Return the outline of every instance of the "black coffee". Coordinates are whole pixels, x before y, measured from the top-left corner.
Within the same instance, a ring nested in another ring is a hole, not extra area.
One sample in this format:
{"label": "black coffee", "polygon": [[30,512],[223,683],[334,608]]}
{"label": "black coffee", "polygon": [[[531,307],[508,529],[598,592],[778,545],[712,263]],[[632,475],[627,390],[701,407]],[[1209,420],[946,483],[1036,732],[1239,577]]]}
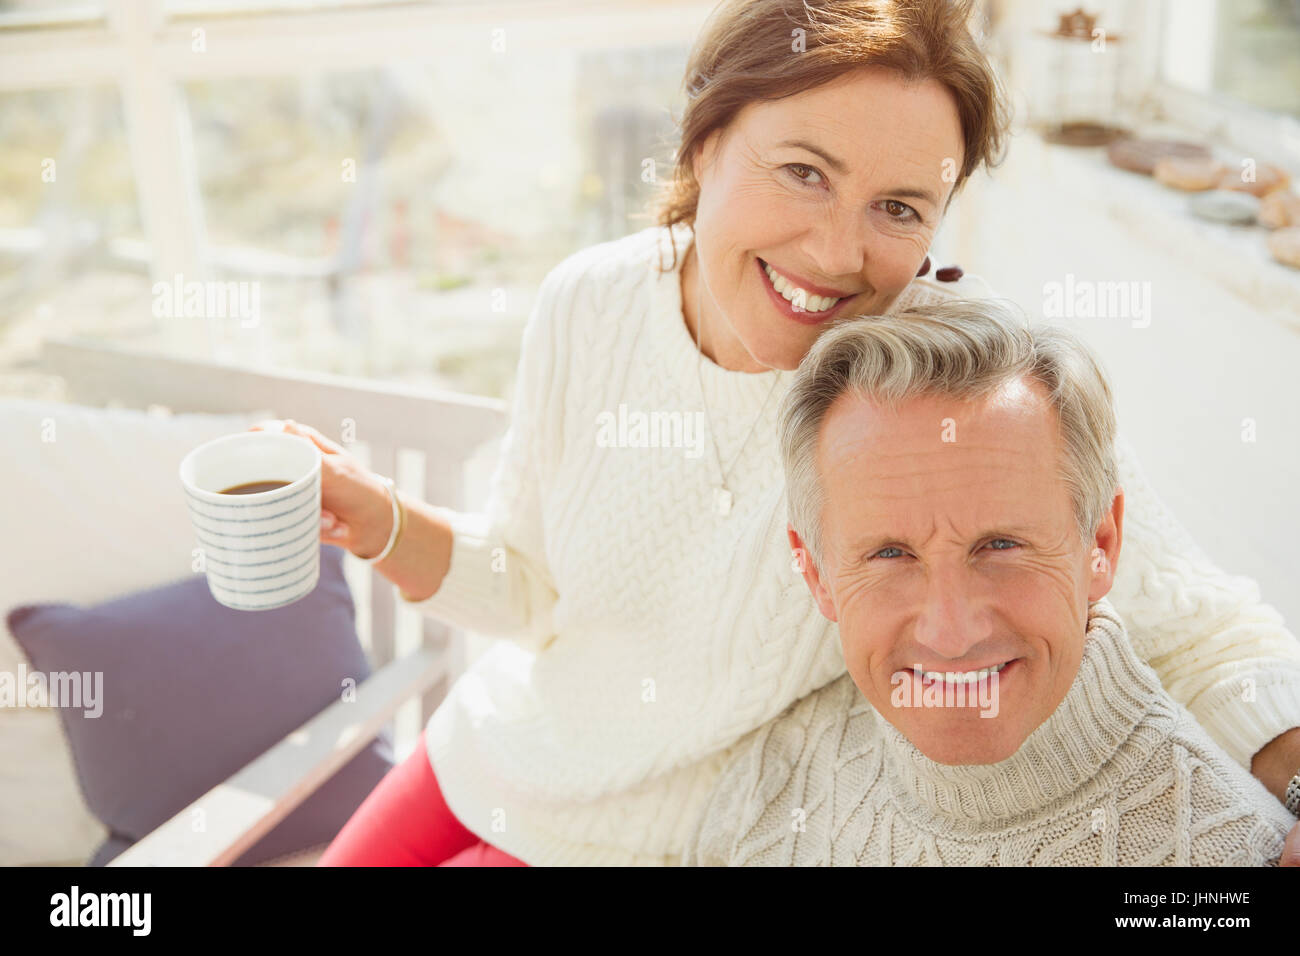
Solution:
{"label": "black coffee", "polygon": [[273,480],[269,481],[253,481],[229,487],[219,492],[220,494],[239,495],[254,494],[272,490],[289,485],[292,482]]}

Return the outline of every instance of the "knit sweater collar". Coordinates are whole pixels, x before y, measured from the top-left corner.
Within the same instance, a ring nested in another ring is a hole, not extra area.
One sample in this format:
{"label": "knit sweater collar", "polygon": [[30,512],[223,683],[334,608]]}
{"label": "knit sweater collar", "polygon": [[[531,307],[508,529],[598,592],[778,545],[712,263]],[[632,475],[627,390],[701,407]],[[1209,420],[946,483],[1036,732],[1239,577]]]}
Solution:
{"label": "knit sweater collar", "polygon": [[898,808],[917,823],[953,833],[986,834],[991,823],[1003,827],[1039,818],[1057,808],[1076,805],[1119,784],[1158,745],[1161,734],[1138,731],[1143,722],[1171,725],[1177,714],[1155,675],[1132,651],[1121,619],[1106,600],[1091,605],[1082,661],[1076,678],[1056,711],[1026,739],[1015,755],[994,764],[954,766],[937,763],[924,756],[901,732],[882,719],[885,777]]}

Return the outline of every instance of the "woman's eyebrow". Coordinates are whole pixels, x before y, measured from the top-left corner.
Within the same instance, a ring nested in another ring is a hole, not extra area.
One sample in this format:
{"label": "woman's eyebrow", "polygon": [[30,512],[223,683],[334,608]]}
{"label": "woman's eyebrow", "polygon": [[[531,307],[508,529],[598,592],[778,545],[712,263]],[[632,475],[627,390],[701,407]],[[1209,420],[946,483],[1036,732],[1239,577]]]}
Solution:
{"label": "woman's eyebrow", "polygon": [[804,140],[792,139],[779,142],[777,147],[790,147],[803,149],[821,157],[831,169],[842,175],[846,174],[848,170],[847,164],[815,145]]}
{"label": "woman's eyebrow", "polygon": [[910,198],[916,198],[924,200],[932,205],[938,205],[938,201],[932,192],[928,190],[912,187],[904,187],[885,191],[886,194],[893,197]]}
{"label": "woman's eyebrow", "polygon": [[[787,139],[777,143],[778,148],[787,147],[803,149],[820,157],[832,170],[841,175],[847,174],[848,170],[847,164],[814,144],[804,140],[794,139]],[[906,198],[918,198],[926,201],[933,205],[938,205],[938,200],[932,192],[926,189],[911,187],[886,190],[888,195]]]}

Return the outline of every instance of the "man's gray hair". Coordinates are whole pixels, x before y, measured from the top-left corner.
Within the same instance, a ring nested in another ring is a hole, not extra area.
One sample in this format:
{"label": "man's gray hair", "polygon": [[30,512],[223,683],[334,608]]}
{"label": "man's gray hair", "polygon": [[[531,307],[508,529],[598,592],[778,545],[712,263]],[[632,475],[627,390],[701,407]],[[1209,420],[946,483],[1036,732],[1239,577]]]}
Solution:
{"label": "man's gray hair", "polygon": [[[1114,445],[1116,428],[1111,388],[1094,354],[1073,334],[1059,327],[1033,326],[996,300],[978,299],[905,309],[885,316],[854,318],[837,324],[822,335],[803,360],[781,406],[781,444],[787,487],[789,519],[814,563],[821,568],[823,493],[817,467],[818,436],[828,411],[842,393],[852,392],[885,407],[897,407],[904,399],[936,394],[961,400],[985,397],[1013,379],[1025,377],[1042,383],[1058,416],[1064,452],[1060,470],[1071,496],[1079,534],[1088,542],[1111,504],[1118,482]],[[936,441],[941,439],[940,423],[935,423]]]}

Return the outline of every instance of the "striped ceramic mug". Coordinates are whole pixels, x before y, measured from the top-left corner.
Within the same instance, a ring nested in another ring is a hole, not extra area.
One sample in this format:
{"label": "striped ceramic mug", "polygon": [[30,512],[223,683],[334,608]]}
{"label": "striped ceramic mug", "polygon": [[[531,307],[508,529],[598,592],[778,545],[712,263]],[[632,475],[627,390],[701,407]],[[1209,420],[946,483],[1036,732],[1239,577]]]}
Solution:
{"label": "striped ceramic mug", "polygon": [[[251,431],[217,438],[194,449],[182,460],[179,471],[210,591],[219,603],[238,610],[263,610],[285,606],[307,595],[319,580],[321,490],[321,452],[311,440],[284,432]],[[254,482],[287,482],[280,487],[254,493],[223,493],[229,489]]]}

